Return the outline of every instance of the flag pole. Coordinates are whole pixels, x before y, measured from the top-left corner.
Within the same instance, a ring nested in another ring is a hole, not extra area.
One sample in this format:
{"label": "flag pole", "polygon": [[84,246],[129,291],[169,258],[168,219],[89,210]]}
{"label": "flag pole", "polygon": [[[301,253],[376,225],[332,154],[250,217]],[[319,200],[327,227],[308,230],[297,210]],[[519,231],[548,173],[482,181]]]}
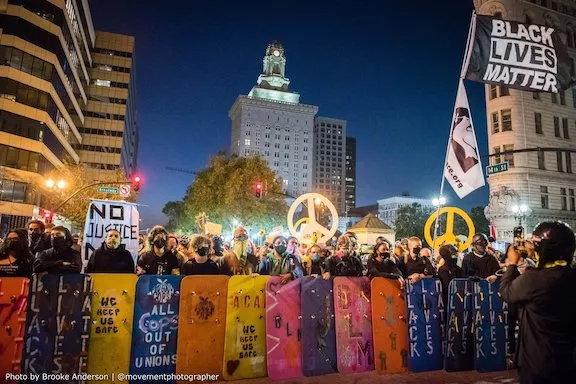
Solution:
{"label": "flag pole", "polygon": [[[460,87],[460,83],[462,82],[466,75],[472,53],[473,42],[476,26],[476,12],[473,10],[469,31],[460,74],[460,75],[456,100],[457,103]],[[448,142],[446,149],[445,159],[443,165],[441,184],[439,195],[439,200],[442,196],[444,191],[446,165],[448,161],[449,150],[453,135],[454,121],[456,113],[456,105],[455,105],[450,125],[450,132]],[[436,215],[432,248],[433,255],[436,253],[436,242],[438,233],[439,221],[439,214],[442,205],[438,201],[438,204],[435,215]]]}

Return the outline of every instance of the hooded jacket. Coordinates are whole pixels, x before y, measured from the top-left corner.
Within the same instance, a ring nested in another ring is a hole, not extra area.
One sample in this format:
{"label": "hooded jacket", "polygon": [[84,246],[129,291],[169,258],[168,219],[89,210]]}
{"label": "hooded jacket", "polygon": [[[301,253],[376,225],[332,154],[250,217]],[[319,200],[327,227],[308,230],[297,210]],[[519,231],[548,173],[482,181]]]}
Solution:
{"label": "hooded jacket", "polygon": [[94,251],[90,258],[86,269],[86,273],[135,273],[135,267],[133,258],[130,252],[125,249],[125,245],[121,244],[118,248],[114,249],[106,246],[105,242],[103,242],[100,248]]}
{"label": "hooded jacket", "polygon": [[61,251],[56,251],[54,247],[38,253],[33,265],[33,269],[34,273],[38,273],[47,272],[51,274],[72,274],[81,272],[82,266],[81,253],[69,247],[68,247]]}

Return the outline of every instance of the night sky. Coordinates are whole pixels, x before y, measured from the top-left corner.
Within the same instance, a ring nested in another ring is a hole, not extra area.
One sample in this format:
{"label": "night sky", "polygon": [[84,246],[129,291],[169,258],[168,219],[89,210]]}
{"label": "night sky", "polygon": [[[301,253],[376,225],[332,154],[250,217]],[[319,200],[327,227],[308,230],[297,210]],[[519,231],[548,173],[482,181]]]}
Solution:
{"label": "night sky", "polygon": [[[135,0],[91,0],[94,28],[136,36],[136,64],[140,139],[139,170],[144,180],[139,202],[146,206],[141,208],[142,228],[167,221],[161,210],[166,202],[182,198],[194,175],[166,170],[166,166],[196,171],[205,167],[210,155],[230,146],[231,127],[228,112],[238,94],[248,94],[262,69],[262,60],[268,43],[276,39],[284,45],[287,58],[286,74],[291,81],[291,89],[301,94],[301,102],[319,106],[319,115],[348,120],[348,135],[357,137],[357,205],[373,204],[375,200],[406,192],[418,197],[431,198],[438,195],[457,86],[473,4],[471,0],[425,1],[285,1],[178,1],[163,3]],[[472,115],[482,156],[488,151],[483,85],[466,81]],[[466,208],[487,203],[488,192],[487,186],[460,200],[446,182],[448,203]]]}

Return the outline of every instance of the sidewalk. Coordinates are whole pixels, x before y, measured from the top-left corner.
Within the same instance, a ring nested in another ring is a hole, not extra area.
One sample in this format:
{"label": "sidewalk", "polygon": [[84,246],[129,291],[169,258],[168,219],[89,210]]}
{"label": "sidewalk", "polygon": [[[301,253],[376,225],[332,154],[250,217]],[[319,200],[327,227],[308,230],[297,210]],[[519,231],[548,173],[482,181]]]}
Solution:
{"label": "sidewalk", "polygon": [[341,375],[337,374],[296,379],[281,381],[274,381],[268,378],[235,381],[236,383],[249,384],[263,384],[267,383],[290,384],[302,383],[307,384],[373,384],[377,383],[382,384],[483,384],[519,384],[516,371],[510,371],[486,373],[479,373],[474,371],[458,372],[450,373],[443,371],[436,371],[434,372],[412,373],[385,375],[378,375],[374,372],[350,375]]}

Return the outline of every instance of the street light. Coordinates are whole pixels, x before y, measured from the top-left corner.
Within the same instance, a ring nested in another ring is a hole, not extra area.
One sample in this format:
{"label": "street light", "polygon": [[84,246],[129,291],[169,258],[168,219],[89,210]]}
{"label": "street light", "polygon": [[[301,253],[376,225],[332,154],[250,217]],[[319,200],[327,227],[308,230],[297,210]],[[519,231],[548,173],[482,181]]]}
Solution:
{"label": "street light", "polygon": [[522,226],[522,220],[531,215],[531,210],[528,206],[524,204],[519,204],[521,205],[514,205],[510,208],[513,213],[515,218],[518,220],[518,224],[521,228]]}
{"label": "street light", "polygon": [[447,201],[446,202],[446,198],[441,196],[442,197],[432,199],[432,203],[434,207],[439,207],[445,205]]}
{"label": "street light", "polygon": [[56,188],[61,190],[65,188],[67,186],[66,185],[65,181],[61,179],[57,181],[57,182],[50,178],[51,179],[46,180],[45,185],[47,188],[52,189]]}

